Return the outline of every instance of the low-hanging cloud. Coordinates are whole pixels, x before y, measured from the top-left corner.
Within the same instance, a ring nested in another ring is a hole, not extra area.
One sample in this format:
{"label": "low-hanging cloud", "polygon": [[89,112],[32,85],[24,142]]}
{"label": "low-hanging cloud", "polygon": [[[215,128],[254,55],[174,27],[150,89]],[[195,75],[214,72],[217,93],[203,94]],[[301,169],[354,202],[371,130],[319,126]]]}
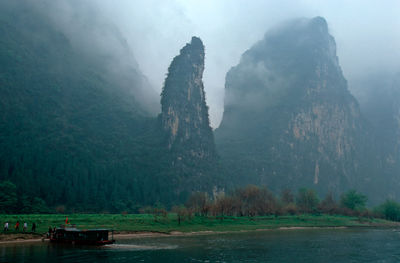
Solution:
{"label": "low-hanging cloud", "polygon": [[[263,37],[264,33],[277,24],[290,18],[322,16],[327,20],[331,34],[335,37],[340,64],[349,83],[350,90],[357,79],[372,72],[379,71],[400,72],[400,17],[398,13],[400,2],[396,0],[380,1],[345,0],[331,1],[305,0],[293,1],[289,0],[277,1],[256,0],[252,1],[240,0],[216,0],[167,0],[163,1],[153,0],[129,0],[107,1],[85,0],[83,1],[74,1],[66,6],[58,5],[57,13],[62,14],[73,8],[89,7],[86,15],[90,17],[99,12],[112,24],[117,28],[134,54],[140,69],[160,94],[167,69],[172,59],[193,35],[198,36],[203,40],[206,48],[206,64],[204,79],[212,126],[217,128],[223,112],[225,76],[227,71],[238,63],[242,53]],[[106,47],[112,46],[112,42],[103,42]],[[59,22],[68,24],[61,16]],[[105,29],[109,24],[102,24]]]}

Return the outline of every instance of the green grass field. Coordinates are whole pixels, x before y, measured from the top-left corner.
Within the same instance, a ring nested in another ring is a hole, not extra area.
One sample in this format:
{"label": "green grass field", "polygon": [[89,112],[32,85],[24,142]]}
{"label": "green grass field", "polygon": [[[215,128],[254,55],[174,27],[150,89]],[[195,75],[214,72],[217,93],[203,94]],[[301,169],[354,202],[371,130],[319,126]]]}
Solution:
{"label": "green grass field", "polygon": [[105,228],[113,229],[117,231],[141,232],[143,231],[169,233],[173,231],[189,232],[202,231],[234,231],[264,229],[272,229],[282,227],[338,227],[345,226],[349,227],[358,226],[394,226],[399,224],[397,223],[380,219],[373,219],[343,216],[319,215],[268,216],[256,217],[251,218],[247,217],[226,217],[222,220],[214,217],[204,217],[196,216],[191,219],[186,219],[179,225],[175,214],[170,213],[166,217],[158,216],[156,219],[153,215],[145,214],[72,214],[68,215],[52,214],[3,215],[0,215],[0,223],[9,222],[10,228],[9,234],[15,233],[14,226],[18,219],[22,228],[24,222],[28,223],[29,232],[34,221],[37,226],[37,233],[46,233],[50,225],[52,227],[63,225],[67,216],[71,225],[76,225],[76,227],[82,229]]}

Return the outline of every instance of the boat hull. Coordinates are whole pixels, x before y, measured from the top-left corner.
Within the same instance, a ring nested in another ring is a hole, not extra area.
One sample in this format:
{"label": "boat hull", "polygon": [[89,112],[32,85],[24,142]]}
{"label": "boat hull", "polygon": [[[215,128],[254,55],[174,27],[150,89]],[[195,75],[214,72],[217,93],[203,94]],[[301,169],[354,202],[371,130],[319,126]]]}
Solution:
{"label": "boat hull", "polygon": [[82,240],[70,240],[62,239],[64,240],[54,239],[50,239],[50,242],[53,243],[67,244],[86,245],[94,245],[98,246],[107,245],[115,243],[115,240],[106,240],[100,241]]}
{"label": "boat hull", "polygon": [[81,245],[96,245],[98,246],[112,244],[116,241],[113,238],[109,239],[109,229],[97,229],[81,230],[74,227],[60,227],[62,228],[57,228],[52,232],[50,234],[50,241],[53,243],[74,244]]}

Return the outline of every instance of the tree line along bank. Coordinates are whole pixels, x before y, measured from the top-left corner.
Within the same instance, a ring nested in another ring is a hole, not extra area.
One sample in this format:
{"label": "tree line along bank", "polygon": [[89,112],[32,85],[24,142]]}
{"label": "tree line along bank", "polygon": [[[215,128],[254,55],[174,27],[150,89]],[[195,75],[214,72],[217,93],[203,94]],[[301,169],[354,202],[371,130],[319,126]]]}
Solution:
{"label": "tree line along bank", "polygon": [[[134,206],[131,210],[109,211],[101,211],[107,213],[131,213],[152,214],[156,216],[165,216],[169,211],[177,214],[182,220],[189,219],[193,216],[213,216],[221,218],[225,216],[243,216],[250,217],[272,215],[320,214],[339,215],[382,218],[394,221],[400,221],[400,203],[393,200],[387,200],[382,204],[373,208],[366,208],[367,196],[355,190],[350,190],[342,194],[337,201],[330,192],[322,200],[313,189],[301,188],[296,193],[288,189],[282,190],[280,194],[276,195],[270,191],[267,187],[262,187],[249,185],[227,193],[222,192],[216,193],[212,196],[205,192],[195,192],[191,194],[185,204],[172,206],[168,208],[157,202],[154,206]],[[61,213],[65,213],[66,209],[64,206],[48,207],[44,201],[38,198],[32,199],[25,199],[17,196],[16,187],[11,181],[4,181],[0,183],[0,212],[4,214],[38,213],[48,214]]]}

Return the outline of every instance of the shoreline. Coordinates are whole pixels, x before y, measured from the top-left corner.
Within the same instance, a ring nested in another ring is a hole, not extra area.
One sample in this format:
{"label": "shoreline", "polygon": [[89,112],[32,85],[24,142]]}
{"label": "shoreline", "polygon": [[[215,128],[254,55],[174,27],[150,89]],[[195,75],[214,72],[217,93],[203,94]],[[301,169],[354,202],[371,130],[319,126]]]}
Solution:
{"label": "shoreline", "polygon": [[224,234],[245,233],[258,232],[277,231],[300,230],[306,230],[339,229],[351,229],[384,228],[388,229],[391,228],[399,228],[400,224],[388,225],[382,225],[378,224],[376,225],[368,225],[362,226],[358,225],[352,226],[289,226],[273,228],[267,228],[235,230],[219,231],[212,230],[194,231],[189,232],[175,231],[171,231],[170,233],[152,232],[150,231],[146,232],[124,231],[120,231],[124,233],[114,234],[114,238],[123,239],[127,239],[161,237],[191,236],[209,235],[218,234]]}
{"label": "shoreline", "polygon": [[[248,233],[255,232],[279,231],[296,230],[307,230],[330,229],[347,229],[354,228],[352,229],[381,228],[396,228],[400,227],[400,224],[386,225],[382,225],[376,224],[378,225],[352,226],[290,226],[274,228],[265,228],[246,230],[245,229],[241,230],[213,231],[215,230],[193,231],[189,232],[173,231],[166,233],[159,232],[153,231],[119,231],[113,235],[115,240],[134,239],[149,238],[168,237],[191,236],[213,235],[218,234]],[[19,236],[14,238],[12,237],[8,240],[0,240],[0,246],[5,245],[25,244],[43,242],[49,242],[49,239],[45,238],[45,234],[37,238],[32,238],[24,239]]]}
{"label": "shoreline", "polygon": [[130,232],[118,234],[114,234],[114,237],[121,239],[127,239],[159,237],[164,237],[187,236],[199,236],[203,235],[224,234],[240,233],[261,232],[271,231],[284,230],[297,230],[320,229],[339,229],[354,228],[347,226],[338,226],[316,227],[297,227],[290,227],[268,228],[264,228],[248,230],[238,230],[216,231],[213,230],[195,231],[190,232],[172,231],[170,233],[150,232]]}

